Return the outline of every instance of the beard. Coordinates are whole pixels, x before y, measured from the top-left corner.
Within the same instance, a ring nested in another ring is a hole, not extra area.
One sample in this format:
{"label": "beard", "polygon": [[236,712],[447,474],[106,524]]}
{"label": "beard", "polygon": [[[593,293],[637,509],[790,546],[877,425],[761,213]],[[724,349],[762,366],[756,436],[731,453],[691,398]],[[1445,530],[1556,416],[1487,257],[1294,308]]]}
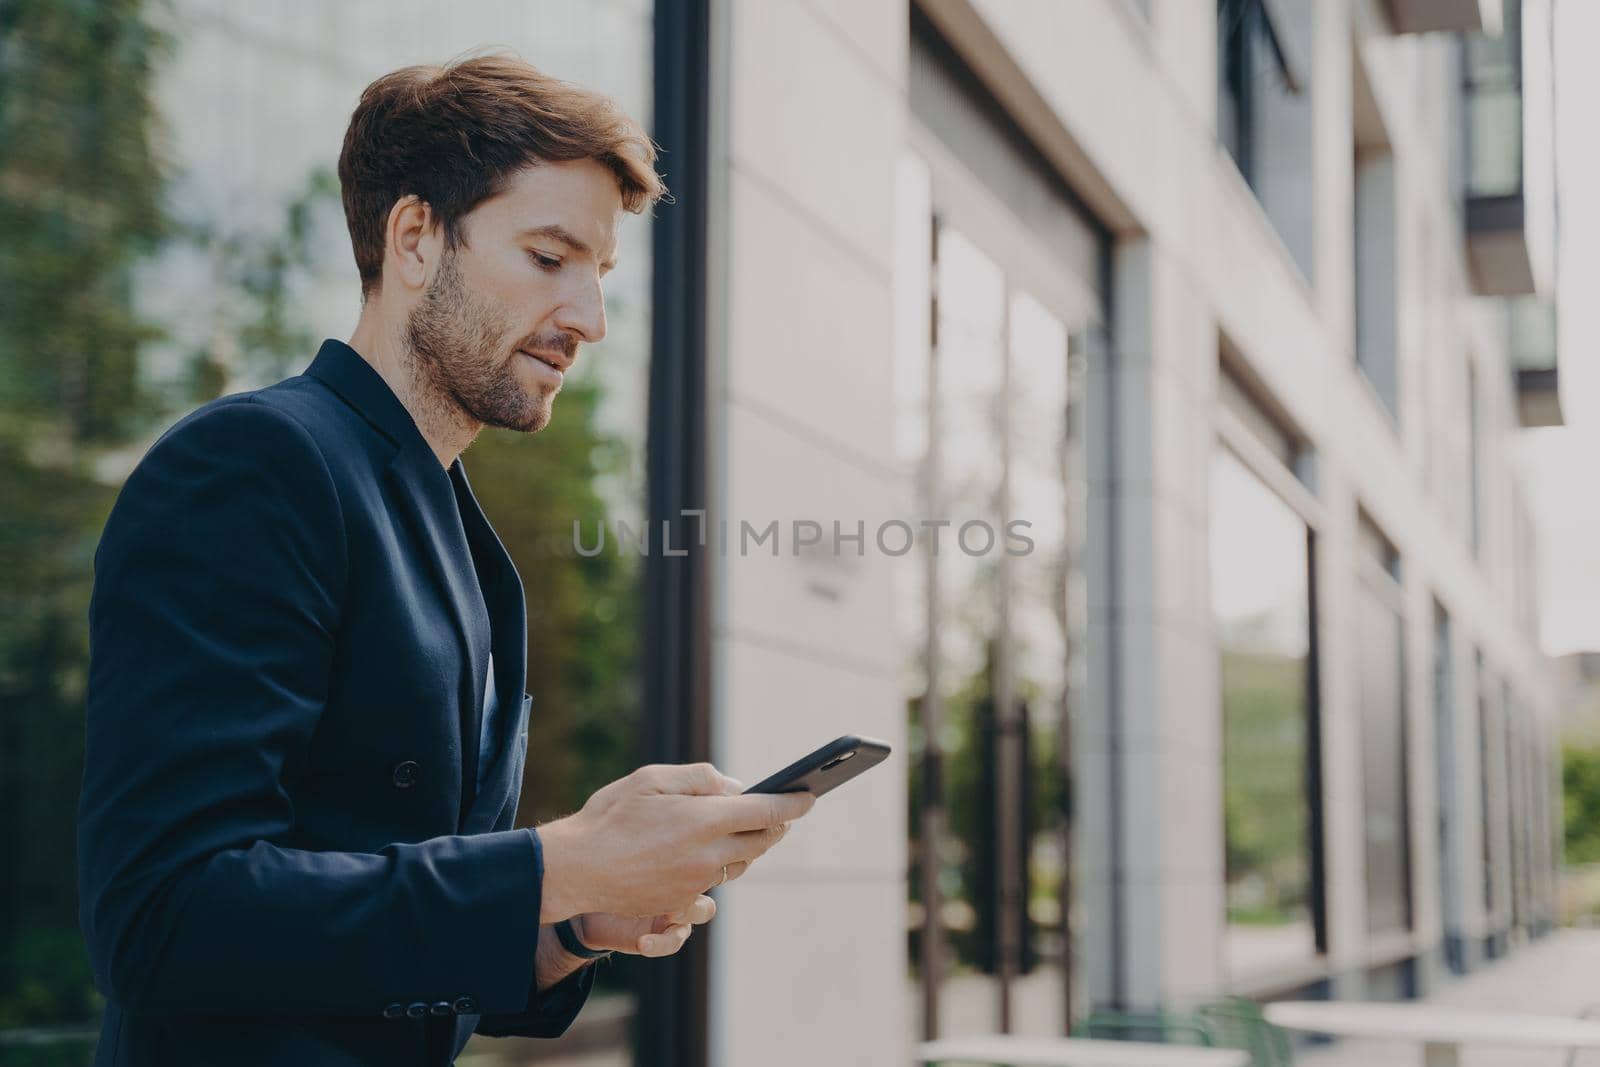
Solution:
{"label": "beard", "polygon": [[562,330],[522,339],[501,326],[508,316],[498,315],[492,305],[474,297],[465,287],[453,252],[446,252],[436,276],[406,319],[404,338],[412,378],[426,397],[422,403],[442,408],[458,421],[461,413],[480,424],[532,434],[545,428],[550,421],[555,390],[529,389],[517,378],[517,349],[573,351],[576,340]]}

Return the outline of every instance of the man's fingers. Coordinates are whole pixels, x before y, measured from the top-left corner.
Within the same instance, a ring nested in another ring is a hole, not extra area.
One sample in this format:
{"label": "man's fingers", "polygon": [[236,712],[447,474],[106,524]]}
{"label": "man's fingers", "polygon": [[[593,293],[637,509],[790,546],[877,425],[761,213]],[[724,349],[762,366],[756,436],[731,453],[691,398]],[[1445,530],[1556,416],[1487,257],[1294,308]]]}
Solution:
{"label": "man's fingers", "polygon": [[647,784],[656,792],[670,794],[723,796],[729,792],[729,783],[735,781],[723,775],[710,763],[702,762],[689,764],[654,764],[641,769]]}
{"label": "man's fingers", "polygon": [[[726,866],[727,876],[723,878],[719,869],[717,877],[722,880],[711,885],[708,889],[715,889],[739,878],[747,871],[750,865],[750,859],[742,858],[743,852],[739,851],[742,847],[737,839],[739,835],[727,839],[731,842],[729,856]],[[758,831],[755,833],[765,833],[765,831]]]}
{"label": "man's fingers", "polygon": [[799,818],[809,812],[816,802],[816,797],[808,792],[778,794],[753,794],[721,797],[718,802],[724,808],[723,829],[729,834],[772,828]]}
{"label": "man's fingers", "polygon": [[639,954],[649,957],[659,957],[675,954],[687,940],[692,929],[691,924],[674,925],[661,933],[645,935],[640,938],[638,944]]}
{"label": "man's fingers", "polygon": [[784,823],[774,827],[731,834],[726,840],[726,852],[730,881],[734,876],[734,863],[742,863],[746,865],[758,858],[780,841],[788,832],[789,824]]}
{"label": "man's fingers", "polygon": [[[717,906],[714,898],[701,894],[689,907],[669,915],[658,917],[655,924],[657,933],[678,924],[705,924],[716,914]],[[730,880],[734,874],[730,865]]]}

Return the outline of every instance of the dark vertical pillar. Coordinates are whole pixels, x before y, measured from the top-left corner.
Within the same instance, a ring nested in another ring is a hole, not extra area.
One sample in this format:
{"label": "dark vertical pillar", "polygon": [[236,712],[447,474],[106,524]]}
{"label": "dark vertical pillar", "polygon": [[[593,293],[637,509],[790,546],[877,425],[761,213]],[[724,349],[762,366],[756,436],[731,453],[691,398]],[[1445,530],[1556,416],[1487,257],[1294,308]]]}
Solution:
{"label": "dark vertical pillar", "polygon": [[1305,760],[1306,789],[1309,807],[1308,814],[1309,887],[1314,943],[1318,952],[1324,954],[1328,951],[1323,731],[1322,725],[1320,645],[1320,590],[1317,577],[1319,547],[1315,533],[1307,530],[1308,647],[1305,696],[1307,709],[1307,726]]}
{"label": "dark vertical pillar", "polygon": [[[940,883],[941,847],[947,825],[940,726],[942,719],[942,696],[938,683],[941,601],[938,560],[928,551],[922,557],[926,595],[924,662],[926,666],[926,689],[918,705],[923,749],[917,857],[923,915],[919,944],[922,1038],[929,1041],[940,1037],[939,989],[945,972],[946,951],[942,918],[944,898]],[[937,285],[930,285],[929,317],[929,359],[926,365],[927,408],[929,450],[920,471],[920,498],[931,514],[939,480],[939,448],[941,419],[938,402],[939,301]],[[930,281],[937,278],[940,243],[940,223],[936,214],[930,218]],[[911,5],[913,26],[919,9]]]}
{"label": "dark vertical pillar", "polygon": [[[647,443],[647,514],[652,548],[645,565],[644,756],[647,762],[693,763],[710,757],[708,559],[701,541],[702,520],[684,511],[706,508],[706,319],[710,25],[709,0],[657,0],[654,23],[654,138],[663,151],[657,166],[666,176],[674,202],[657,206],[653,230],[652,324]],[[640,1067],[704,1067],[708,1062],[708,946],[713,930],[702,926],[679,953],[641,970],[634,1059]],[[667,555],[666,544],[687,555]]]}

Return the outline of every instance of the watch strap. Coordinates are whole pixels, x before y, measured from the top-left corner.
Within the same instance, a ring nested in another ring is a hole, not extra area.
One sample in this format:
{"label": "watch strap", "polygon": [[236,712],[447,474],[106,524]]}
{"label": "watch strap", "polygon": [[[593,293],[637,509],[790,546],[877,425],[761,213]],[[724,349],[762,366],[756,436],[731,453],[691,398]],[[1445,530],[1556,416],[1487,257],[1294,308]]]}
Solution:
{"label": "watch strap", "polygon": [[569,919],[564,919],[554,924],[557,937],[565,950],[574,956],[585,959],[597,959],[612,955],[612,950],[594,950],[585,945],[578,936]]}

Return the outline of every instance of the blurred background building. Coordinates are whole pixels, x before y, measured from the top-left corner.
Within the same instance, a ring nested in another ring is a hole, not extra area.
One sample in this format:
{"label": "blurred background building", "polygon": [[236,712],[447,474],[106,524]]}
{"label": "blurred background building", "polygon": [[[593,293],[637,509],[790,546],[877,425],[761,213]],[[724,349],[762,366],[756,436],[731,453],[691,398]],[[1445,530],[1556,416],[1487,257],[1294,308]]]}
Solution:
{"label": "blurred background building", "polygon": [[[623,226],[620,265],[608,281],[609,337],[583,356],[543,434],[483,433],[463,460],[528,589],[532,723],[521,822],[556,818],[640,762],[706,759],[750,782],[843,732],[888,739],[896,756],[818,807],[777,850],[719,895],[720,915],[672,961],[613,960],[579,1023],[559,1042],[473,1040],[463,1064],[906,1064],[914,1038],[986,1032],[1059,1033],[1092,1009],[1151,1010],[1218,996],[1417,997],[1538,937],[1554,923],[1562,841],[1559,748],[1569,692],[1538,644],[1535,529],[1510,453],[1522,427],[1557,425],[1552,0],[480,0],[462,3],[29,0],[0,7],[0,438],[7,609],[0,666],[0,1063],[83,1063],[98,1008],[74,921],[71,824],[80,772],[89,561],[116,488],[156,435],[194,405],[302,371],[323,336],[349,336],[360,299],[332,167],[360,88],[394,67],[502,44],[549,72],[608,92],[651,127],[675,201]],[[654,532],[653,551],[576,554],[571,530],[619,520]]]}

